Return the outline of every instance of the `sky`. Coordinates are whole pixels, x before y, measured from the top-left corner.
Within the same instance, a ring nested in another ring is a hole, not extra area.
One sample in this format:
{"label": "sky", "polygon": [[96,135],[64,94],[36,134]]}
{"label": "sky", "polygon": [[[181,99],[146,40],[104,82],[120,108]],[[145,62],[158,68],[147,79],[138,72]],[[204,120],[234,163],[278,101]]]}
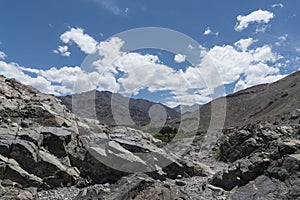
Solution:
{"label": "sky", "polygon": [[183,1],[175,0],[153,1],[139,0],[33,0],[22,1],[11,0],[0,0],[0,74],[37,88],[43,92],[58,95],[66,95],[95,89],[116,92],[135,98],[142,98],[172,106],[180,104],[191,105],[195,103],[203,104],[219,96],[232,93],[258,84],[274,82],[299,69],[300,37],[300,2],[287,0],[269,1],[256,0],[250,1],[230,0],[226,1],[216,0],[189,0]]}

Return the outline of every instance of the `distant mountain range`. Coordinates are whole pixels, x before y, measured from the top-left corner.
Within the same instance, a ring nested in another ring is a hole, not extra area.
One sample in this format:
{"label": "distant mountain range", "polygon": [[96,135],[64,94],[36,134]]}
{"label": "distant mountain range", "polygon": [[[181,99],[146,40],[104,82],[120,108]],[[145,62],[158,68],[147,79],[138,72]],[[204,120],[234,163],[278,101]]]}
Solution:
{"label": "distant mountain range", "polygon": [[[154,105],[162,106],[166,111],[166,117],[161,111],[161,109],[157,109],[158,114],[154,109],[151,115],[159,119],[159,116],[170,121],[168,124],[176,126],[183,120],[188,124],[195,120],[200,108],[200,119],[199,130],[207,130],[211,119],[211,106],[213,103],[216,107],[222,101],[226,100],[226,116],[224,128],[235,126],[240,126],[244,124],[266,120],[274,120],[283,114],[289,112],[298,107],[300,108],[300,72],[296,72],[274,83],[258,85],[217,99],[204,105],[198,105],[196,104],[191,106],[179,105],[177,107],[171,108],[161,104],[141,99],[133,99],[125,97],[119,94],[115,94],[107,91],[91,91],[73,95],[76,100],[75,106],[77,111],[76,114],[85,117],[91,117],[92,109],[96,108],[97,118],[101,123],[110,125],[121,124],[115,122],[114,116],[117,114],[118,118],[128,118],[127,112],[132,120],[136,125],[146,125],[150,123],[149,109]],[[72,96],[64,96],[59,97],[66,106],[72,110]],[[116,102],[113,109],[116,112],[112,113],[111,101],[113,95]],[[125,120],[122,125],[132,125],[131,122]]]}
{"label": "distant mountain range", "polygon": [[116,93],[112,93],[107,91],[100,91],[95,90],[87,92],[66,96],[58,97],[67,107],[79,116],[84,117],[91,118],[95,118],[95,114],[96,112],[96,117],[101,123],[109,125],[140,125],[144,126],[153,123],[163,124],[166,120],[171,120],[180,117],[180,113],[171,108],[159,103],[157,103],[142,99],[136,99],[125,97],[120,94]]}
{"label": "distant mountain range", "polygon": [[[199,129],[205,131],[209,125],[211,117],[211,109],[212,105],[217,107],[222,101],[226,100],[226,116],[224,128],[244,125],[250,123],[267,120],[272,121],[279,119],[281,115],[292,111],[296,108],[300,108],[300,71],[298,71],[276,82],[268,84],[263,84],[251,87],[215,100],[204,105],[200,109],[200,119]],[[189,124],[193,120],[199,115],[198,113],[186,113],[182,118],[186,119],[185,123]],[[176,124],[180,123],[180,119],[176,119],[171,123]]]}
{"label": "distant mountain range", "polygon": [[173,108],[174,110],[182,114],[190,112],[193,112],[201,108],[202,105],[196,104],[190,105],[192,106],[187,105],[183,105],[179,104],[179,105]]}

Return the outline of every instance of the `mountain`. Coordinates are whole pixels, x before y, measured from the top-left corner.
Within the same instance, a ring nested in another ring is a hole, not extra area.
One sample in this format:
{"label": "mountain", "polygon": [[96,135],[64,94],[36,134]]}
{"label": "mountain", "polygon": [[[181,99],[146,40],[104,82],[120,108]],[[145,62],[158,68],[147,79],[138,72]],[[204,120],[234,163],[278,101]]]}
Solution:
{"label": "mountain", "polygon": [[179,104],[179,105],[173,108],[173,110],[174,110],[179,113],[184,114],[188,112],[193,112],[200,109],[201,107],[202,106],[198,104],[194,104],[190,106],[191,105],[183,105]]}
{"label": "mountain", "polygon": [[[52,95],[44,94],[33,88],[22,84],[13,79],[0,76],[0,198],[5,200],[62,199],[72,199],[76,200],[99,199],[139,200],[146,199],[230,199],[234,200],[245,199],[299,199],[300,195],[300,135],[299,87],[300,73],[296,72],[275,83],[256,86],[213,101],[200,108],[201,120],[210,115],[210,106],[219,106],[225,99],[228,110],[223,130],[212,130],[200,133],[193,138],[179,137],[167,145],[148,133],[124,126],[107,126],[97,120],[77,116],[64,105],[61,100]],[[193,117],[197,117],[196,112],[183,115],[181,121],[188,124],[193,123]],[[122,96],[116,94],[116,107],[122,110],[126,105]],[[89,95],[79,94],[80,99],[74,98],[80,103],[85,100],[92,102]],[[84,114],[88,114],[90,110],[84,110]],[[217,109],[217,115],[223,113]],[[199,128],[206,128],[203,124]]]}
{"label": "mountain", "polygon": [[[66,106],[71,110],[73,109],[73,112],[82,117],[95,118],[104,124],[111,125],[119,124],[124,125],[140,125],[144,126],[153,123],[153,119],[158,121],[163,120],[161,121],[168,120],[178,118],[180,114],[171,108],[159,103],[155,103],[147,100],[139,99],[134,99],[123,96],[117,93],[113,93],[106,91],[101,91],[93,90],[95,91],[86,92],[67,96],[63,96],[59,97]],[[151,117],[153,118],[151,122]]]}
{"label": "mountain", "polygon": [[[254,86],[212,101],[204,105],[200,109],[200,119],[199,130],[203,131],[207,130],[210,122],[212,104],[216,109],[220,106],[226,106],[226,113],[220,112],[223,108],[216,111],[215,115],[226,115],[224,129],[226,128],[245,125],[245,124],[268,120],[273,121],[280,118],[283,114],[293,111],[295,108],[299,108],[300,102],[300,71],[298,71],[278,81],[273,83]],[[192,113],[187,113],[180,119],[173,120],[172,124],[179,124],[180,120],[185,119],[185,123],[195,123],[198,116],[199,118],[199,111]]]}

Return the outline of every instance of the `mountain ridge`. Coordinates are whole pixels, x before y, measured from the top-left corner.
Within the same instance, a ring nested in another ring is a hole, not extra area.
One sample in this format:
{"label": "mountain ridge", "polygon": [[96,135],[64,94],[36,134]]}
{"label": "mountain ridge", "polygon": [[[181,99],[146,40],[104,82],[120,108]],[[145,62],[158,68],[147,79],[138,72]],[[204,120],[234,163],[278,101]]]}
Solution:
{"label": "mountain ridge", "polygon": [[[215,106],[221,105],[222,103],[226,104],[226,114],[225,118],[224,129],[231,127],[244,125],[250,123],[267,120],[273,121],[279,118],[283,114],[290,112],[300,105],[300,83],[300,71],[297,71],[273,83],[263,84],[257,85],[228,95],[224,97],[221,97],[205,104],[197,112],[184,114],[183,118],[192,118],[199,117],[199,113],[200,111],[200,116],[199,131],[206,131],[210,125],[212,103]],[[180,123],[180,119],[175,119],[169,124],[175,125]]]}
{"label": "mountain ridge", "polygon": [[[76,108],[76,114],[83,117],[95,118],[91,113],[96,114],[96,118],[98,120],[102,123],[109,125],[139,125],[143,126],[147,125],[151,122],[151,118],[150,114],[153,116],[157,114],[164,115],[163,110],[154,110],[154,113],[150,113],[150,109],[154,106],[158,106],[166,111],[166,116],[163,116],[164,120],[168,120],[178,118],[180,114],[171,108],[163,104],[159,103],[152,102],[148,100],[144,99],[136,99],[125,97],[118,93],[114,93],[107,91],[103,91],[94,90],[86,92],[65,96],[59,96],[58,98],[71,110]],[[123,118],[125,123],[121,124],[116,122],[116,117]],[[126,121],[126,118],[130,118],[130,121]],[[94,111],[92,107],[96,107]],[[72,103],[72,99],[75,100]],[[114,107],[112,109],[112,103]],[[125,114],[129,113],[129,115]]]}

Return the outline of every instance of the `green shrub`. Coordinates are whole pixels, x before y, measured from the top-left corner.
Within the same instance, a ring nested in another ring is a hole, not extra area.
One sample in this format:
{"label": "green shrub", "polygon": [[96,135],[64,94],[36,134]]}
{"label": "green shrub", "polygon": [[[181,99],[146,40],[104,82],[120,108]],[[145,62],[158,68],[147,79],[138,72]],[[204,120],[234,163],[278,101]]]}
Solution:
{"label": "green shrub", "polygon": [[155,134],[154,135],[155,138],[159,139],[164,142],[168,142],[167,143],[171,142],[176,135],[178,131],[178,130],[175,126],[175,128],[168,126],[166,126],[160,129],[159,133]]}
{"label": "green shrub", "polygon": [[219,149],[221,148],[218,148],[215,153],[216,159],[222,161],[227,161],[227,159],[226,155],[222,154],[221,150]]}

